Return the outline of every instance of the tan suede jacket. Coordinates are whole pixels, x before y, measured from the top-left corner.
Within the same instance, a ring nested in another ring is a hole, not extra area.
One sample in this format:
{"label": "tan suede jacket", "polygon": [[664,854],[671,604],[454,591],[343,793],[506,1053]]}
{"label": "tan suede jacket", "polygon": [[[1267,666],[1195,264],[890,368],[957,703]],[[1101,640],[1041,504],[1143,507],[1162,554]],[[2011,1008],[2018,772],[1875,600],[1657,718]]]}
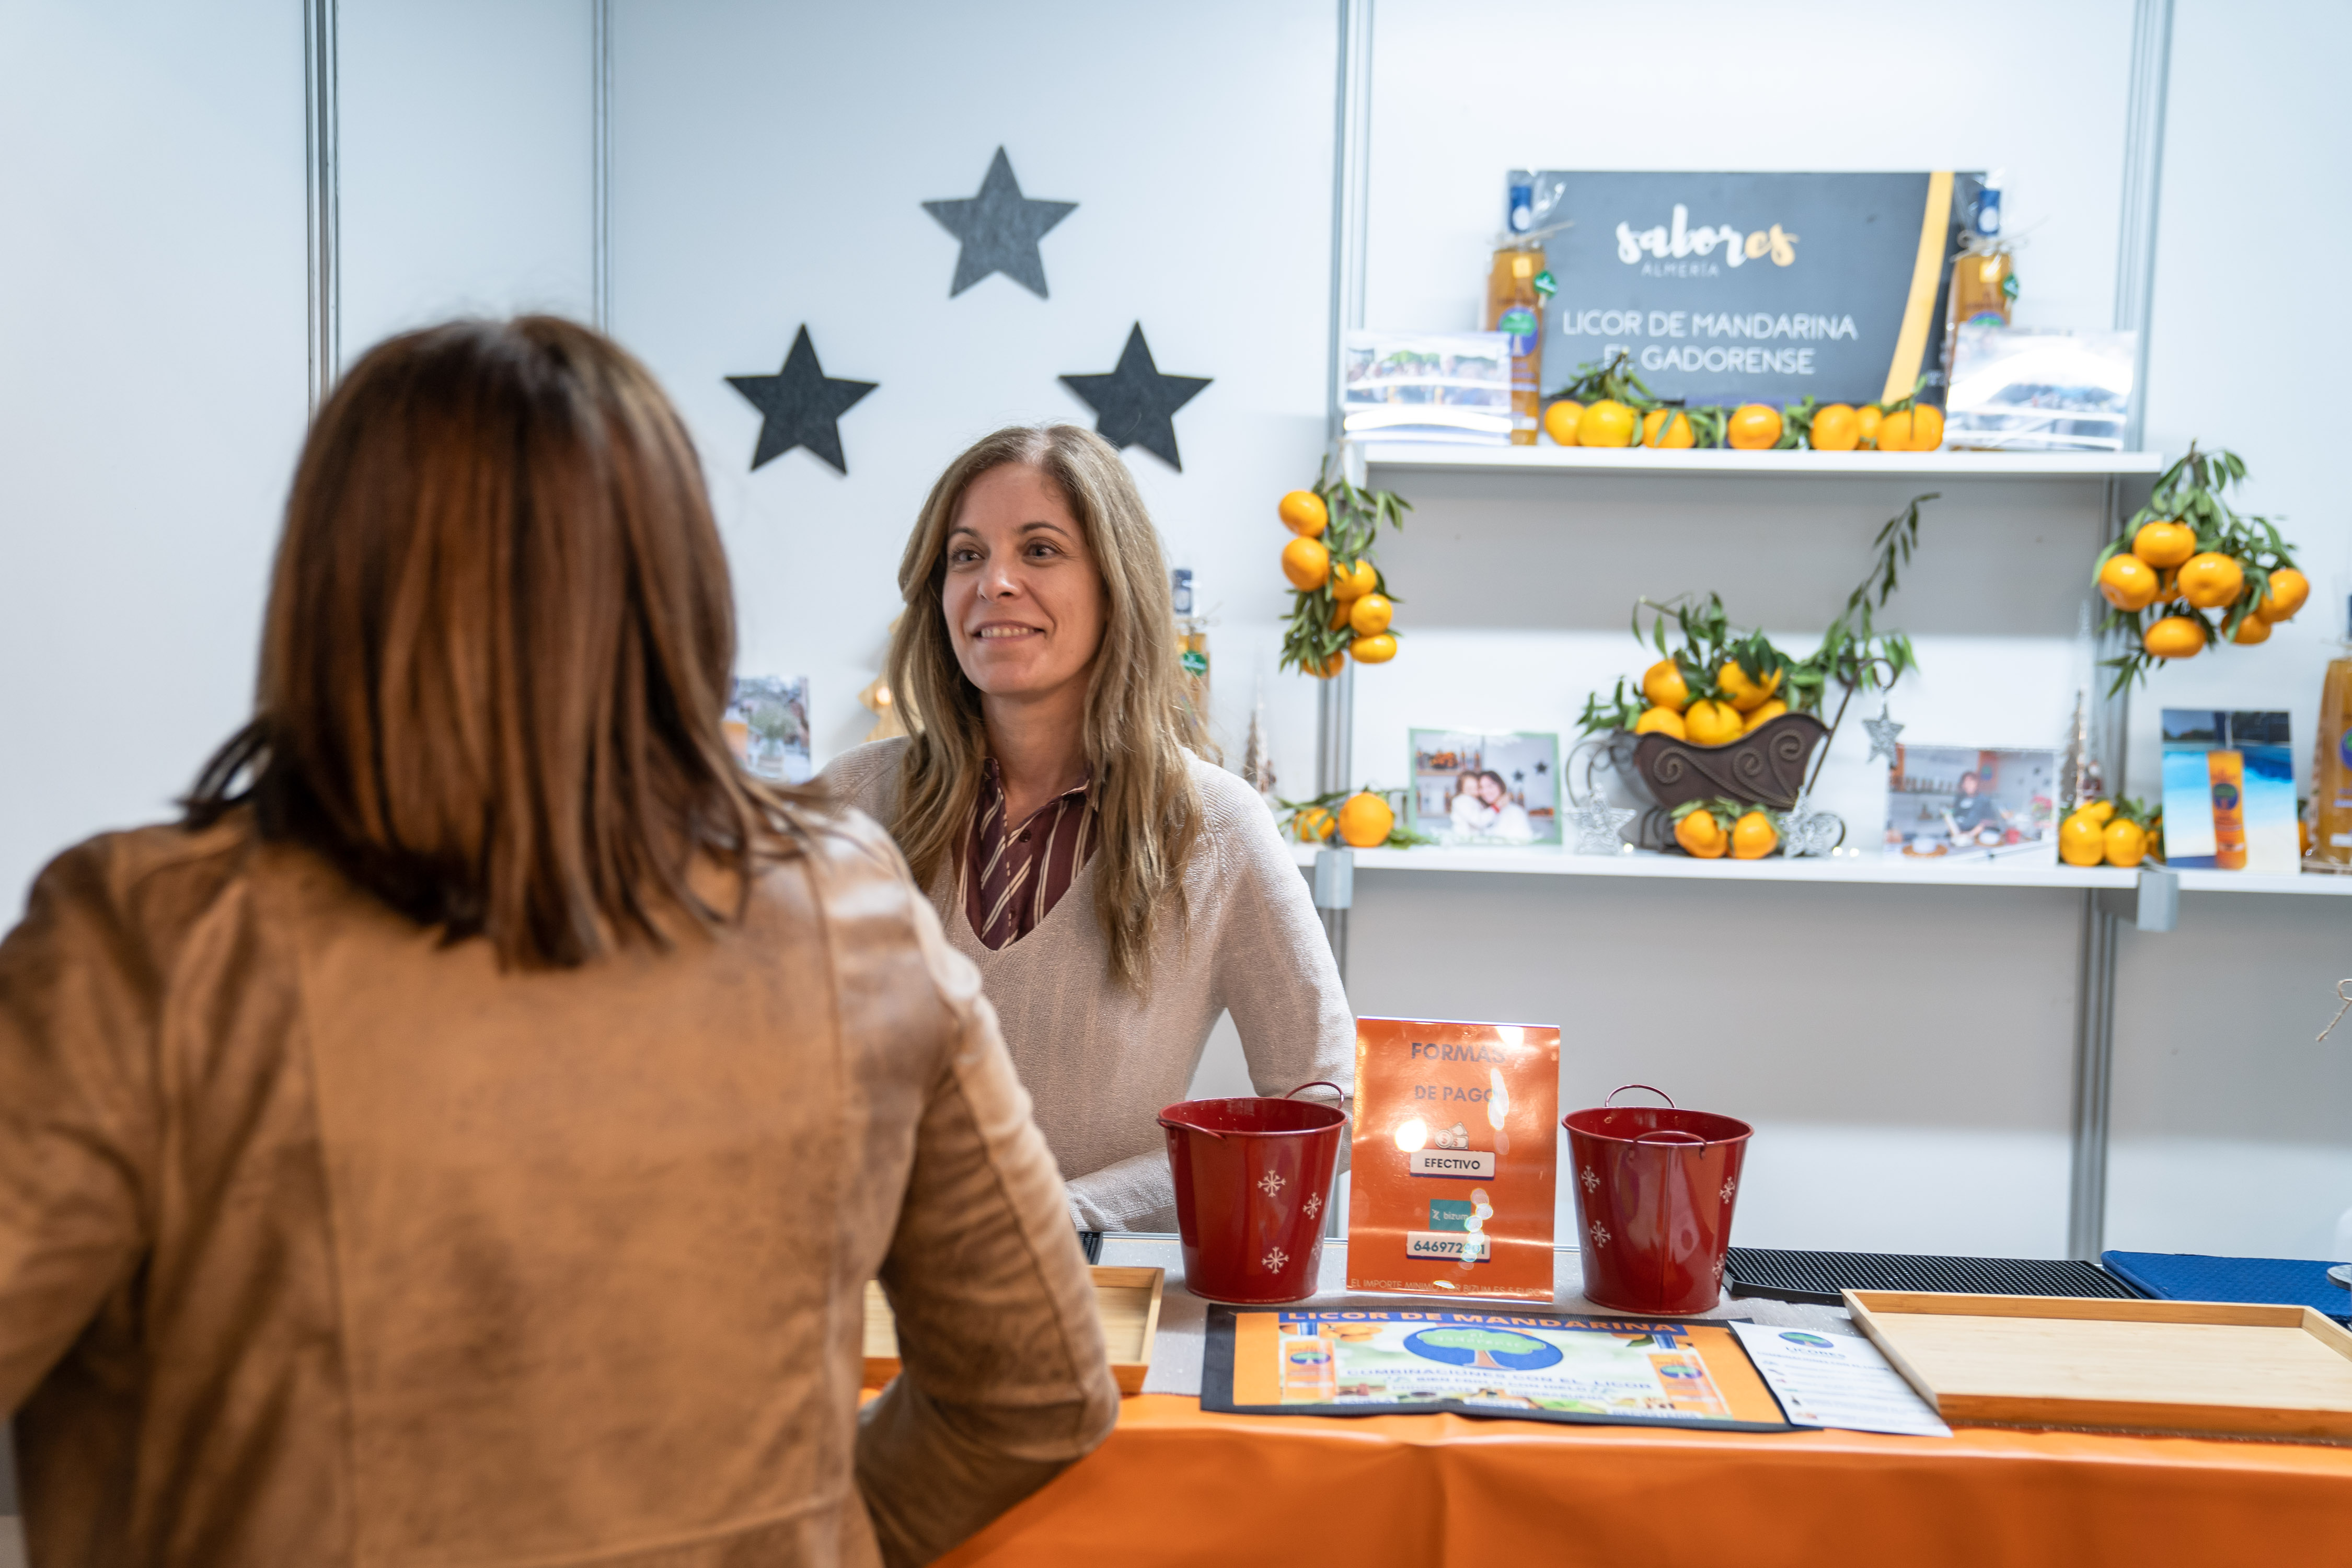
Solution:
{"label": "tan suede jacket", "polygon": [[[565,972],[501,972],[482,941],[444,946],[300,850],[257,842],[240,816],[199,835],[159,827],[93,839],[49,866],[0,952],[0,1410],[16,1410],[26,1521],[36,1564],[394,1565],[901,1563],[934,1557],[1097,1444],[1118,1405],[1063,1190],[977,984],[878,828],[852,816],[758,879],[740,924]],[[879,1275],[896,1305],[907,1373],[860,1414],[862,1285]]]}

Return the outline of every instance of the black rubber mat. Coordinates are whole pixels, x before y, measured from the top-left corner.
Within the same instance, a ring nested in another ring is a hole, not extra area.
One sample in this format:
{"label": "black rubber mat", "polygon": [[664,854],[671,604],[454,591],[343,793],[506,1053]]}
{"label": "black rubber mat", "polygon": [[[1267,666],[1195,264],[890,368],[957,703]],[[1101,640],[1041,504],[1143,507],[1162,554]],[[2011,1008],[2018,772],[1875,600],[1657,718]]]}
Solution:
{"label": "black rubber mat", "polygon": [[1104,1238],[1103,1233],[1093,1231],[1079,1231],[1078,1235],[1087,1261],[1091,1265],[1099,1264]]}
{"label": "black rubber mat", "polygon": [[1729,1248],[1724,1279],[1730,1294],[1825,1305],[1840,1305],[1842,1290],[1900,1290],[1996,1295],[2138,1300],[2140,1291],[2090,1261],[1921,1256],[1746,1248]]}

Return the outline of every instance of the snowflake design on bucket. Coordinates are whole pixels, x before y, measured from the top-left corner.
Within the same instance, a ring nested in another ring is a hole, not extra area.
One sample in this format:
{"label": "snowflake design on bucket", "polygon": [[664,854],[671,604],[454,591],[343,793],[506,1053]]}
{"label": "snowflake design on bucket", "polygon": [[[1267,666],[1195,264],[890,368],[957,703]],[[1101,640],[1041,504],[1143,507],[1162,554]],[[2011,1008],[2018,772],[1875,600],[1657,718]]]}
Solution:
{"label": "snowflake design on bucket", "polygon": [[1737,1188],[1737,1181],[1727,1179],[1720,1190],[1719,1194],[1720,1199],[1727,1203],[1730,1202]]}
{"label": "snowflake design on bucket", "polygon": [[1275,1197],[1286,1184],[1286,1179],[1276,1172],[1268,1171],[1255,1184],[1269,1198]]}
{"label": "snowflake design on bucket", "polygon": [[1589,1194],[1596,1191],[1601,1180],[1594,1170],[1589,1164],[1581,1173],[1580,1180]]}
{"label": "snowflake design on bucket", "polygon": [[1726,1264],[1726,1259],[1719,1258],[1714,1260],[1713,1267],[1714,1277],[1719,1285]]}
{"label": "snowflake design on bucket", "polygon": [[1596,1220],[1588,1227],[1597,1247],[1605,1247],[1611,1239],[1611,1234],[1605,1226]]}
{"label": "snowflake design on bucket", "polygon": [[1270,1249],[1262,1259],[1265,1268],[1270,1271],[1278,1271],[1288,1262],[1288,1256],[1284,1250],[1277,1247]]}
{"label": "snowflake design on bucket", "polygon": [[1305,1207],[1305,1212],[1310,1219],[1318,1217],[1324,1204],[1320,1194],[1310,1196]]}

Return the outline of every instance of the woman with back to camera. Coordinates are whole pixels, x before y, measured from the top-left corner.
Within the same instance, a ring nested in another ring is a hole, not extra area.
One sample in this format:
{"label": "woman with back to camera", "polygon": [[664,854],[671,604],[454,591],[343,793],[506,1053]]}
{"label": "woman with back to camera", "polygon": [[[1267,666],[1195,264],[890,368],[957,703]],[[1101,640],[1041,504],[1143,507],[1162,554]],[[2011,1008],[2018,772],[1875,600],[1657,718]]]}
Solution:
{"label": "woman with back to camera", "polygon": [[[364,1563],[916,1563],[936,1556],[1100,1441],[1117,1409],[1088,1283],[1059,1184],[977,984],[878,828],[740,772],[720,729],[733,652],[731,593],[695,454],[674,412],[636,362],[581,326],[532,318],[449,325],[389,341],[357,363],[321,411],[299,463],[268,602],[255,719],[205,769],[181,825],[100,836],[49,865],[0,952],[0,1411],[15,1410],[33,1561],[258,1568]],[[862,1295],[877,1275],[896,1308],[905,1373],[860,1414]]]}
{"label": "woman with back to camera", "polygon": [[1084,1229],[1173,1230],[1174,1200],[1157,1111],[1184,1097],[1217,1017],[1231,1011],[1259,1092],[1280,1094],[1314,1079],[1351,1085],[1355,1029],[1333,961],[1299,874],[1264,804],[1238,777],[1206,762],[1179,685],[1167,572],[1150,517],[1118,454],[1096,434],[1067,425],[1002,429],[963,452],[933,487],[902,558],[898,582],[907,607],[889,645],[887,680],[911,733],[845,752],[820,780],[888,826],[938,909],[952,945],[975,962],[1070,1193],[1073,1218]]}

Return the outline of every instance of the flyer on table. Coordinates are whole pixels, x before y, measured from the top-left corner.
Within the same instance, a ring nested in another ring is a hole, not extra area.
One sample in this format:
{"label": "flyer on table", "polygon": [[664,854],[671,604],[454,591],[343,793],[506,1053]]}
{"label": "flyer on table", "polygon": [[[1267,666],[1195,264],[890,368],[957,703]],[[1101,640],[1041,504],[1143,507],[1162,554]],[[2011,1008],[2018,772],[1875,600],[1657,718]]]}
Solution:
{"label": "flyer on table", "polygon": [[1742,1321],[1728,1324],[1792,1423],[1801,1426],[1907,1435],[1951,1436],[1951,1429],[1867,1339]]}
{"label": "flyer on table", "polygon": [[1358,1021],[1357,1103],[1351,1152],[1348,1287],[1354,1289],[1551,1300],[1559,1031],[1556,1026],[1366,1017]]}

